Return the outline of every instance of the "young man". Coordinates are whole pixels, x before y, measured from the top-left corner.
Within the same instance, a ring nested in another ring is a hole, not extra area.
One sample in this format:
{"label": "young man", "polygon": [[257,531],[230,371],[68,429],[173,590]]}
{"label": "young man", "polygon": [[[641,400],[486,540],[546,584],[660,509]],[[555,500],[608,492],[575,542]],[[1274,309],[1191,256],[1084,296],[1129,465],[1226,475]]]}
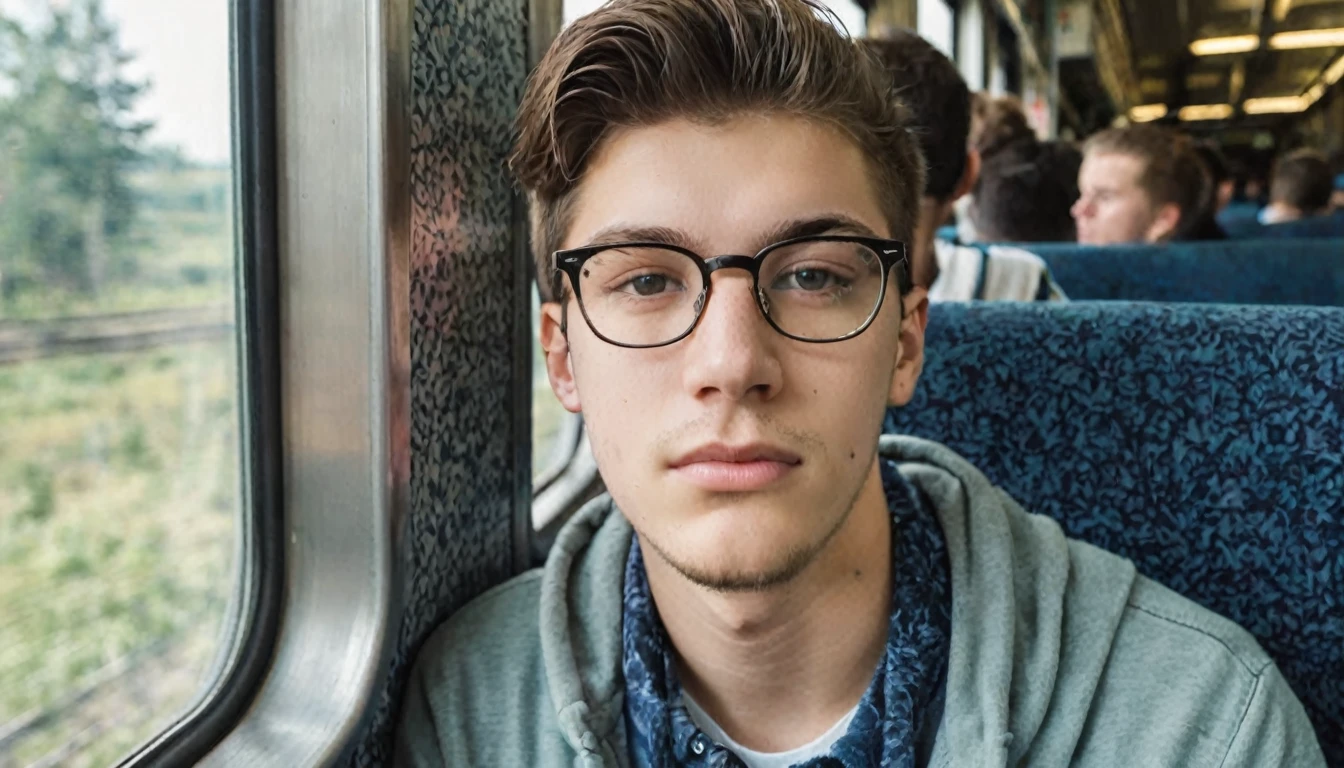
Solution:
{"label": "young man", "polygon": [[1210,180],[1189,138],[1166,128],[1148,124],[1105,130],[1091,137],[1084,145],[1084,158],[1079,174],[1079,188],[1081,196],[1073,208],[1080,243],[1098,245],[1158,242],[1191,239],[1195,234],[1209,194]]}
{"label": "young man", "polygon": [[[968,141],[972,119],[972,97],[955,64],[928,42],[912,32],[896,30],[883,39],[863,41],[893,78],[898,99],[909,110],[911,131],[915,133],[927,170],[917,226],[910,250],[914,283],[928,292],[929,301],[1002,300],[1028,301],[1064,298],[1063,292],[1051,279],[1045,262],[1023,249],[998,246],[975,248],[936,239],[936,229],[951,216],[955,206],[976,184],[981,168],[981,155]],[[1001,111],[991,106],[993,129],[1007,130],[1009,121],[996,119]],[[1023,116],[1020,129],[1029,132]]]}
{"label": "young man", "polygon": [[877,441],[885,408],[909,401],[920,370],[927,301],[915,301],[904,243],[913,239],[923,183],[918,151],[876,65],[800,0],[617,0],[562,32],[524,93],[514,168],[531,198],[537,259],[557,284],[540,328],[552,387],[567,410],[582,412],[610,496],[589,504],[559,534],[544,568],[491,590],[454,615],[423,647],[404,699],[396,759],[405,766],[689,766],[1323,765],[1303,710],[1273,665],[1246,632],[1138,575],[1130,562],[1064,537],[1055,522],[1022,511],[947,448],[907,437]]}
{"label": "young man", "polygon": [[1279,160],[1275,167],[1270,186],[1270,202],[1257,216],[1262,224],[1287,222],[1329,213],[1335,184],[1325,155],[1310,149],[1302,149],[1290,153]]}

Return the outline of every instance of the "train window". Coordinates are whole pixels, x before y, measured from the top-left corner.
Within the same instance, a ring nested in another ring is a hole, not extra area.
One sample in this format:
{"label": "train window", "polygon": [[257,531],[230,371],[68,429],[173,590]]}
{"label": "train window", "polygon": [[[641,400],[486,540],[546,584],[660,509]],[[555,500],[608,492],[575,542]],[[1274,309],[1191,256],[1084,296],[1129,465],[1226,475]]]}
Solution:
{"label": "train window", "polygon": [[919,34],[951,59],[954,55],[955,35],[955,17],[952,9],[945,0],[925,0],[916,4],[917,26]]}
{"label": "train window", "polygon": [[214,682],[237,624],[243,500],[238,337],[235,331],[236,265],[228,0],[0,0],[0,436],[0,765],[111,765],[179,720]]}

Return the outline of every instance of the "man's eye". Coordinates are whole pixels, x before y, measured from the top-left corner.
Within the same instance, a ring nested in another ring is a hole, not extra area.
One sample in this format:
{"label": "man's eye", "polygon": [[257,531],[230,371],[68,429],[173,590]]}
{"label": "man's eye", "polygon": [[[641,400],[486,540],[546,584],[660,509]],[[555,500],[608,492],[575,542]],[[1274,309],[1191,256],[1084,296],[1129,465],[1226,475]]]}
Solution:
{"label": "man's eye", "polygon": [[789,290],[796,289],[804,291],[819,291],[836,286],[841,282],[838,277],[828,270],[812,268],[805,268],[779,275],[771,286],[773,290]]}
{"label": "man's eye", "polygon": [[650,296],[659,294],[668,290],[670,282],[666,275],[654,274],[649,274],[636,277],[621,286],[621,290],[643,296]]}

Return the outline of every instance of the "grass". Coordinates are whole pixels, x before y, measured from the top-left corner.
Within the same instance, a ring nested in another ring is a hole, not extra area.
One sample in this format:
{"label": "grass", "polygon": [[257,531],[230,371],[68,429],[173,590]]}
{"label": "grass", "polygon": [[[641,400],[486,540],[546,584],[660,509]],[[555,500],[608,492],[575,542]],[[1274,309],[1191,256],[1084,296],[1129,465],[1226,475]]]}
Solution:
{"label": "grass", "polygon": [[[180,660],[175,668],[196,680],[211,665],[219,631],[234,587],[232,569],[237,524],[238,448],[233,351],[229,343],[211,343],[104,358],[43,360],[0,370],[0,527],[0,712],[0,724],[52,706],[111,662],[157,641],[167,641]],[[150,714],[100,736],[88,754],[109,759],[150,734],[156,721],[181,710],[195,691],[193,685],[158,691],[158,683],[137,678],[143,694],[127,703]],[[12,757],[25,765],[74,733],[67,727],[21,742]],[[88,725],[77,718],[68,726]]]}
{"label": "grass", "polygon": [[[239,517],[239,450],[236,356],[232,342],[211,342],[116,355],[48,359],[0,367],[0,725],[58,707],[61,716],[0,748],[0,768],[47,761],[64,766],[106,766],[117,760],[179,716],[198,694],[221,646],[223,623],[236,587],[233,569]],[[231,302],[233,262],[228,170],[209,169],[142,172],[131,179],[141,198],[140,216],[133,233],[137,270],[109,282],[95,297],[45,288],[0,304],[0,319],[33,319]],[[114,679],[72,706],[66,699],[71,692],[84,690],[130,654],[139,654],[135,671]]]}

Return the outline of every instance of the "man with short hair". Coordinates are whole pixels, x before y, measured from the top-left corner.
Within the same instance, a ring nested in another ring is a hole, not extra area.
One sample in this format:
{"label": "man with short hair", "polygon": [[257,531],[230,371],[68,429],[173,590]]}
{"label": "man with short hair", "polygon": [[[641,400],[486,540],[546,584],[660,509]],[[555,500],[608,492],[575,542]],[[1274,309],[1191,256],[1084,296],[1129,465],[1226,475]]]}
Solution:
{"label": "man with short hair", "polygon": [[[1023,249],[999,246],[971,247],[936,239],[936,231],[952,214],[958,200],[964,198],[976,184],[981,170],[981,153],[968,142],[972,119],[972,97],[955,64],[931,44],[912,31],[897,29],[883,38],[863,41],[877,57],[894,81],[895,95],[910,114],[911,131],[916,136],[927,172],[911,254],[914,284],[928,292],[929,301],[1006,300],[1025,301],[1063,299],[1064,293],[1052,280],[1045,262]],[[1011,113],[1010,107],[991,104],[987,109],[987,129],[993,130],[1006,143],[1012,122],[1002,117]],[[1024,131],[1035,141],[1020,110],[1018,132]]]}
{"label": "man with short hair", "polygon": [[912,438],[877,438],[886,407],[910,401],[921,368],[927,305],[911,281],[909,253],[924,184],[918,149],[875,63],[801,0],[616,0],[560,33],[523,95],[513,167],[530,197],[536,259],[554,289],[543,309],[541,335],[551,387],[568,411],[582,412],[609,495],[587,505],[559,534],[543,568],[490,590],[454,615],[422,648],[404,698],[396,761],[406,766],[709,766],[1122,765],[1319,766],[1324,762],[1302,708],[1263,651],[1242,629],[1138,575],[1130,562],[1066,538],[1056,523],[1023,511],[950,449]]}
{"label": "man with short hair", "polygon": [[1189,138],[1168,128],[1150,124],[1139,124],[1102,131],[1089,138],[1084,146],[1084,158],[1079,174],[1080,197],[1073,209],[1080,243],[1098,245],[1159,242],[1191,239],[1197,231],[1205,201],[1209,199],[1209,178]]}
{"label": "man with short hair", "polygon": [[1270,186],[1270,202],[1260,213],[1258,218],[1262,224],[1271,224],[1298,220],[1328,213],[1334,188],[1334,181],[1328,160],[1323,154],[1311,149],[1302,149],[1290,153],[1279,160],[1275,167]]}

